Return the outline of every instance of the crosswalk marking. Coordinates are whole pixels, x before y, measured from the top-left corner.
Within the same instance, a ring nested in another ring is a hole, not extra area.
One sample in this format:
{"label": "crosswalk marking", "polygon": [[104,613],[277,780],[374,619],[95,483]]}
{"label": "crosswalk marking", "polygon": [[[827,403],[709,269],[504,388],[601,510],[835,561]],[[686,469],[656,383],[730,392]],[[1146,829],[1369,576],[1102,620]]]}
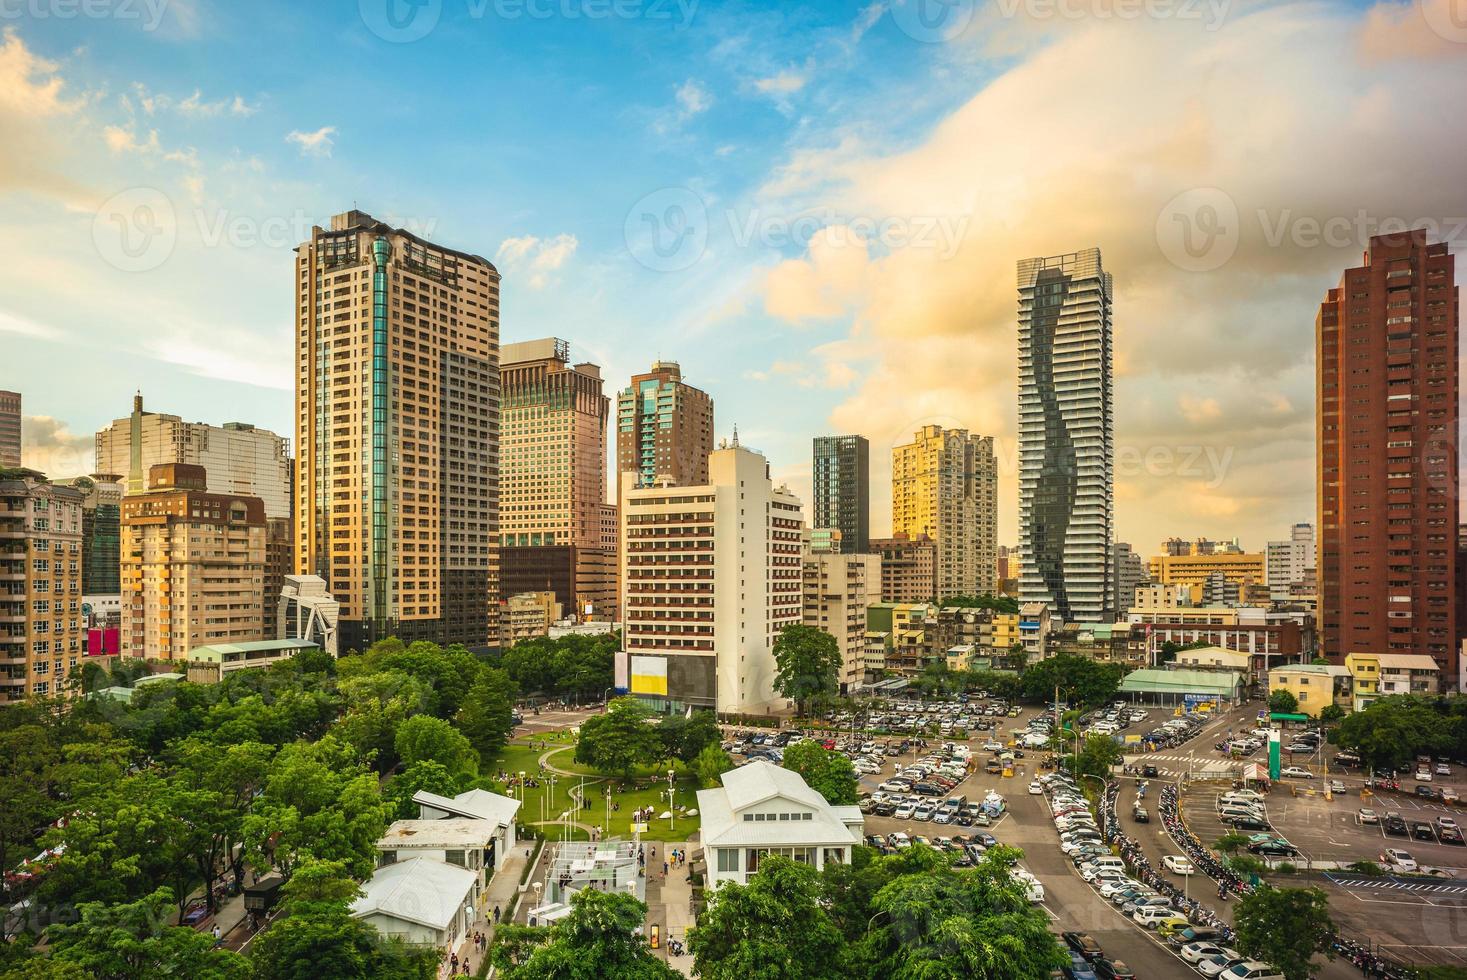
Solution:
{"label": "crosswalk marking", "polygon": [[1400,890],[1441,895],[1454,894],[1467,894],[1467,883],[1432,883],[1406,880],[1395,878],[1357,878],[1339,877],[1332,873],[1326,873],[1325,877],[1334,883],[1347,888],[1390,890]]}

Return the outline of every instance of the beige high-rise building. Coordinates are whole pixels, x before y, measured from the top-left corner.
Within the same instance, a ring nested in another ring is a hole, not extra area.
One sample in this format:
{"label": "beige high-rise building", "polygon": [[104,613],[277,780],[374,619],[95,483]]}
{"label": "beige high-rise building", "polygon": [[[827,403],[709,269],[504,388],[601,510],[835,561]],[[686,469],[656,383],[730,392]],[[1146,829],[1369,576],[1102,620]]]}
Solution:
{"label": "beige high-rise building", "polygon": [[122,501],[121,538],[122,647],[123,656],[183,662],[191,649],[202,645],[259,641],[266,635],[266,617],[274,619],[275,605],[265,606],[266,520],[263,503],[258,497],[208,492],[206,471],[196,465],[171,463],[152,466],[144,493],[125,495]]}
{"label": "beige high-rise building", "polygon": [[18,467],[22,466],[22,396],[19,392],[0,390],[0,468]]}
{"label": "beige high-rise building", "polygon": [[923,534],[913,539],[904,533],[887,539],[871,539],[870,550],[882,558],[882,601],[894,603],[918,603],[934,601],[937,589],[937,551],[935,543]]}
{"label": "beige high-rise building", "polygon": [[569,343],[556,337],[505,345],[501,359],[503,403],[500,504],[502,581],[516,593],[551,589],[564,608],[582,619],[614,619],[616,606],[615,552],[605,542],[607,428],[611,401],[604,393],[599,366],[589,363],[571,364]]}
{"label": "beige high-rise building", "polygon": [[499,272],[483,257],[441,246],[355,210],[334,216],[328,229],[317,227],[296,252],[296,572],[321,576],[341,604],[340,645],[344,653],[386,637],[480,646],[498,643]]}
{"label": "beige high-rise building", "polygon": [[40,473],[22,468],[0,472],[0,704],[14,703],[29,697],[63,694],[68,674],[78,665],[83,649],[82,584],[83,493],[76,488],[50,484]]}
{"label": "beige high-rise building", "polygon": [[240,421],[219,425],[185,422],[178,416],[144,410],[142,394],[134,396],[132,415],[115,420],[95,434],[96,472],[125,475],[124,490],[127,494],[145,492],[148,475],[155,464],[180,463],[203,467],[208,476],[210,493],[258,496],[264,504],[268,518],[287,519],[291,518],[291,469],[288,438]]}
{"label": "beige high-rise building", "polygon": [[865,656],[868,607],[881,602],[882,558],[874,554],[821,553],[805,555],[803,566],[803,623],[820,629],[836,639],[841,655],[839,681],[841,694],[851,693],[863,685],[866,677]]}
{"label": "beige high-rise building", "polygon": [[710,454],[708,483],[694,486],[634,488],[628,480],[622,481],[622,535],[623,653],[618,655],[618,676],[626,678],[629,692],[675,712],[690,706],[715,708],[723,712],[762,712],[785,703],[774,694],[773,646],[783,628],[802,622],[802,514],[800,501],[786,487],[773,485],[765,456],[734,444]]}
{"label": "beige high-rise building", "polygon": [[671,361],[653,362],[650,371],[632,376],[629,386],[618,393],[616,445],[619,499],[626,473],[634,473],[633,485],[644,487],[659,482],[672,485],[703,485],[709,480],[708,457],[714,448],[714,404],[709,394],[683,381],[679,363]]}
{"label": "beige high-rise building", "polygon": [[997,594],[997,470],[992,437],[969,434],[967,430],[928,425],[917,432],[912,443],[892,448],[892,527],[894,535],[929,536],[937,547],[936,587],[939,600],[954,595]]}

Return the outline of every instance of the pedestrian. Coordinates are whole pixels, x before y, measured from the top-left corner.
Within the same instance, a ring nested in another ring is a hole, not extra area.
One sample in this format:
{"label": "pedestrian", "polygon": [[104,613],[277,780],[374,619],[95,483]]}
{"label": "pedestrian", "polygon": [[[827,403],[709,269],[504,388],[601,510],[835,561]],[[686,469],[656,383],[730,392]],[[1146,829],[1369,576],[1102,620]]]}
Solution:
{"label": "pedestrian", "polygon": [[450,965],[451,967],[450,974],[457,974],[459,966],[459,958],[456,952],[451,956]]}
{"label": "pedestrian", "polygon": [[211,930],[212,935],[215,941],[216,945],[221,941],[222,933],[220,927],[216,921]]}
{"label": "pedestrian", "polygon": [[496,924],[500,921],[501,913],[501,907],[498,905],[496,905],[493,912],[493,919]]}
{"label": "pedestrian", "polygon": [[668,874],[669,868],[668,862],[664,860],[663,865],[663,876],[665,881]]}

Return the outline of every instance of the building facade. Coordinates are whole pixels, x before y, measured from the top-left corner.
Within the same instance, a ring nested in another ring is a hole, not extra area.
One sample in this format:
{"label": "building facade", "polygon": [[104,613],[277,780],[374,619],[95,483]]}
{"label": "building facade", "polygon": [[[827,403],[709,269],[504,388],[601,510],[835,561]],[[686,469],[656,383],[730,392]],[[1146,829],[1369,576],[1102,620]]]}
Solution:
{"label": "building facade", "polygon": [[868,606],[881,601],[881,559],[876,555],[823,553],[806,555],[803,564],[803,623],[819,629],[835,638],[841,654],[839,680],[841,694],[852,693],[866,682],[865,651]]}
{"label": "building facade", "polygon": [[22,467],[22,396],[19,392],[0,390],[0,469]]}
{"label": "building facade", "polygon": [[52,696],[64,693],[68,674],[78,666],[83,649],[82,592],[83,494],[77,488],[51,484],[38,472],[18,468],[0,469],[0,704],[16,703],[30,696]]}
{"label": "building facade", "polygon": [[72,479],[69,484],[83,494],[83,553],[82,580],[83,594],[87,596],[115,596],[120,594],[119,570],[120,566],[120,508],[123,492],[122,478],[108,474],[95,474]]}
{"label": "building facade", "polygon": [[1022,260],[1018,265],[1019,416],[1019,518],[1022,565],[1018,597],[1025,602],[1043,602],[1061,622],[1105,622],[1113,619],[1113,486],[1112,275],[1103,269],[1099,248],[1081,252]]}
{"label": "building facade", "polygon": [[1189,590],[1193,604],[1202,604],[1205,586],[1215,575],[1239,588],[1252,587],[1266,588],[1265,554],[1261,553],[1227,552],[1216,552],[1207,554],[1171,555],[1155,556],[1148,561],[1148,575],[1153,582],[1168,586],[1186,586]]}
{"label": "building facade", "polygon": [[220,425],[184,422],[179,416],[145,411],[142,394],[134,396],[132,415],[115,420],[95,434],[95,469],[97,473],[125,474],[124,493],[144,493],[152,466],[179,462],[202,467],[209,476],[209,492],[257,497],[265,504],[267,517],[285,520],[291,519],[291,465],[287,438],[246,423],[231,422]]}
{"label": "building facade", "polygon": [[886,539],[873,539],[870,543],[871,550],[880,556],[882,561],[882,601],[904,603],[933,601],[937,595],[937,546],[926,534],[913,537],[903,534]]}
{"label": "building facade", "polygon": [[482,646],[498,642],[499,322],[499,274],[492,264],[478,256],[440,246],[356,210],[334,216],[329,229],[317,228],[296,250],[297,343],[296,348],[296,573],[321,576],[341,605],[342,649],[360,649],[385,636]]}
{"label": "building facade", "polygon": [[709,480],[708,457],[714,448],[714,402],[707,393],[683,381],[679,364],[671,361],[654,361],[649,372],[632,376],[629,386],[618,393],[616,446],[619,500],[627,473],[634,473],[633,486],[650,486],[660,480],[677,486],[704,485]]}
{"label": "building facade", "polygon": [[1314,526],[1306,523],[1292,525],[1290,539],[1267,542],[1265,553],[1265,573],[1271,601],[1288,602],[1302,584],[1309,591],[1313,590],[1316,565],[1316,544]]}
{"label": "building facade", "polygon": [[813,528],[839,530],[840,549],[846,553],[863,554],[870,551],[869,508],[869,441],[859,435],[817,436],[813,443]]}
{"label": "building facade", "polygon": [[1136,589],[1150,582],[1146,564],[1129,543],[1115,542],[1113,553],[1113,561],[1115,588],[1115,599],[1112,606],[1118,613],[1130,608],[1135,602]]}
{"label": "building facade", "polygon": [[1458,293],[1454,277],[1454,258],[1447,243],[1430,243],[1423,231],[1372,237],[1363,265],[1345,270],[1338,286],[1328,292],[1316,319],[1319,595],[1323,653],[1336,664],[1350,653],[1425,655],[1435,659],[1444,677],[1458,676],[1455,557],[1458,515]]}
{"label": "building facade", "polygon": [[905,535],[912,540],[926,535],[936,546],[936,598],[997,593],[997,468],[992,437],[968,434],[967,430],[928,425],[916,432],[913,443],[892,447],[892,526],[894,536]]}
{"label": "building facade", "polygon": [[709,483],[696,486],[635,488],[623,483],[621,506],[622,524],[623,665],[629,692],[674,712],[690,706],[715,708],[721,712],[764,712],[784,702],[775,696],[773,646],[783,628],[802,622],[801,503],[787,488],[773,484],[765,456],[736,444],[715,451],[709,458]]}
{"label": "building facade", "polygon": [[185,464],[158,464],[150,470],[147,491],[123,497],[121,527],[122,648],[125,656],[154,660],[183,661],[191,649],[210,644],[252,642],[266,638],[266,617],[274,615],[273,599],[267,614],[265,590],[266,520],[262,501],[256,497],[207,492],[207,475],[201,467]]}

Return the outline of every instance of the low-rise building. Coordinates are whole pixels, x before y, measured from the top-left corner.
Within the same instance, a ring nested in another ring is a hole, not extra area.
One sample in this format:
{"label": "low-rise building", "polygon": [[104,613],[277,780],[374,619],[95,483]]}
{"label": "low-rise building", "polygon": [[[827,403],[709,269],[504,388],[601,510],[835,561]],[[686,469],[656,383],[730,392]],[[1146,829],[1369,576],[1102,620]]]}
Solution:
{"label": "low-rise building", "polygon": [[410,945],[446,950],[467,934],[477,918],[472,899],[475,892],[477,876],[472,870],[426,857],[414,857],[378,868],[363,886],[362,894],[351,906],[351,915],[365,921],[386,937],[395,937]]}
{"label": "low-rise building", "polygon": [[259,668],[290,659],[302,652],[320,649],[315,643],[294,639],[252,641],[234,644],[216,644],[197,647],[188,652],[186,674],[189,683],[217,684],[223,675],[242,669]]}
{"label": "low-rise building", "polygon": [[935,607],[925,603],[903,603],[882,602],[870,604],[867,611],[867,633],[886,633],[885,669],[889,672],[911,675],[918,673],[929,663],[939,658],[941,652],[933,650],[927,639],[927,626],[929,619],[935,618],[937,611]]}
{"label": "low-rise building", "polygon": [[554,592],[544,591],[522,593],[510,596],[506,601],[501,621],[505,630],[504,646],[510,648],[525,640],[549,636],[551,626],[562,618],[562,605],[557,601]]}
{"label": "low-rise building", "polygon": [[279,638],[307,641],[314,643],[334,658],[338,655],[338,627],[340,612],[340,603],[330,592],[323,578],[313,575],[285,575],[283,580],[276,612],[276,634]]}
{"label": "low-rise building", "polygon": [[1047,603],[1039,602],[1028,602],[1021,605],[1019,617],[1019,641],[1022,646],[1027,662],[1032,663],[1045,658],[1048,654],[1048,642],[1052,627],[1050,613]]}
{"label": "low-rise building", "polygon": [[856,806],[833,806],[807,785],[802,776],[761,759],[722,775],[722,787],[697,792],[702,824],[701,842],[710,885],[716,887],[726,882],[747,883],[765,857],[780,855],[821,870],[829,864],[850,864],[854,847],[861,843],[865,819]]}
{"label": "low-rise building", "polygon": [[1349,669],[1341,665],[1308,663],[1287,665],[1274,668],[1268,672],[1268,693],[1271,695],[1278,691],[1287,691],[1294,696],[1300,713],[1316,719],[1327,705],[1336,704],[1348,713],[1353,710],[1353,679]]}
{"label": "low-rise building", "polygon": [[1345,656],[1345,665],[1354,680],[1354,710],[1362,710],[1378,698],[1398,694],[1434,695],[1441,691],[1440,665],[1431,657],[1423,654],[1384,654],[1351,652]]}

